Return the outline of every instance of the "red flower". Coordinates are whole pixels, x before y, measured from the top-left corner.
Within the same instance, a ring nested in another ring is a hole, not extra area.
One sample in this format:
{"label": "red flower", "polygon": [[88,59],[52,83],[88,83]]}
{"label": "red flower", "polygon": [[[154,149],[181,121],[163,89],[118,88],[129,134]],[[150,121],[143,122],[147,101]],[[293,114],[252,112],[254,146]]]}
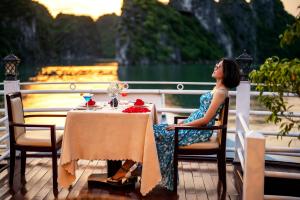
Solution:
{"label": "red flower", "polygon": [[122,92],[121,95],[122,97],[126,97],[128,94],[126,92]]}
{"label": "red flower", "polygon": [[136,99],[135,103],[133,104],[136,106],[140,106],[144,105],[144,101],[141,99]]}
{"label": "red flower", "polygon": [[96,104],[96,102],[95,101],[91,99],[91,100],[86,103],[85,105],[89,104],[87,105],[92,106]]}
{"label": "red flower", "polygon": [[138,106],[140,107],[134,106],[130,106],[132,107],[129,107],[123,110],[122,112],[129,113],[137,113],[150,112],[150,110],[146,107],[142,107]]}

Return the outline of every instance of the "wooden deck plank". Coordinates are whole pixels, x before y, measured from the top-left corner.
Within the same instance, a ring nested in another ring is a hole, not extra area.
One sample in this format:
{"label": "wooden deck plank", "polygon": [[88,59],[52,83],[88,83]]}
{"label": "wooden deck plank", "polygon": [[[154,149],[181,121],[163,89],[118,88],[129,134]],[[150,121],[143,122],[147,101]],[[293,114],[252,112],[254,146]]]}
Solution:
{"label": "wooden deck plank", "polygon": [[185,190],[185,186],[183,174],[183,169],[182,162],[179,162],[178,165],[179,181],[179,185],[177,189],[177,192],[180,200],[186,200]]}
{"label": "wooden deck plank", "polygon": [[[41,160],[25,177],[26,178],[26,182],[22,187],[16,194],[11,197],[11,199],[18,199],[23,197],[27,199],[31,199],[29,198],[27,198],[26,194],[30,191],[35,189],[34,186],[34,185],[38,184],[40,179],[49,171],[46,166],[48,165],[46,164],[50,164],[50,159],[46,158],[48,159],[41,159]],[[28,168],[30,168],[29,166]]]}
{"label": "wooden deck plank", "polygon": [[69,199],[75,198],[79,195],[80,191],[83,187],[85,185],[87,185],[88,176],[92,173],[93,169],[96,167],[97,161],[90,161],[88,165],[86,167],[84,171],[74,186],[71,191],[68,195],[67,198],[71,198]]}
{"label": "wooden deck plank", "polygon": [[[56,197],[59,199],[65,199],[68,195],[71,190],[72,192],[73,187],[77,184],[77,182],[80,178],[82,174],[86,168],[86,167],[90,161],[86,160],[79,160],[78,163],[78,169],[76,171],[76,179],[73,183],[71,187],[68,189],[62,188],[60,187],[58,196]],[[44,199],[55,199],[54,195],[52,191],[53,189],[53,185],[51,184],[50,190],[47,195]]]}
{"label": "wooden deck plank", "polygon": [[199,168],[199,163],[193,162],[192,161],[191,165],[193,177],[195,188],[195,192],[198,200],[208,200],[208,197],[206,192],[204,183],[200,167]]}
{"label": "wooden deck plank", "polygon": [[[14,195],[20,190],[22,186],[21,182],[20,169],[20,160],[18,159],[16,159],[15,169],[14,176],[14,183],[12,188],[9,187],[9,171],[7,168],[7,177],[4,182],[3,185],[0,190],[1,198],[5,199],[9,199],[10,198]],[[32,166],[35,166],[39,161],[40,163],[41,159],[37,159],[30,162],[28,166],[26,166],[25,177],[26,177],[31,174]]]}
{"label": "wooden deck plank", "polygon": [[228,163],[226,167],[227,175],[227,192],[231,198],[232,195],[234,197],[239,195],[234,185],[233,167],[233,166],[229,164]]}
{"label": "wooden deck plank", "polygon": [[202,162],[201,164],[200,162],[200,169],[205,171],[208,173],[203,173],[203,177],[204,183],[206,190],[208,198],[208,199],[213,200],[218,198],[217,192],[217,188],[215,187],[211,176],[210,171],[208,167],[207,163]]}
{"label": "wooden deck plank", "polygon": [[29,190],[25,196],[25,197],[29,199],[33,199],[36,194],[45,186],[43,185],[46,185],[50,178],[52,181],[52,161],[49,161],[47,166],[47,171],[41,178],[33,187],[31,190]]}
{"label": "wooden deck plank", "polygon": [[[136,199],[159,200],[188,200],[193,199],[202,200],[212,200],[217,199],[217,185],[218,177],[216,163],[202,161],[198,162],[179,162],[178,166],[179,172],[179,179],[178,192],[176,194],[161,187],[157,187],[150,193],[146,197],[142,197],[140,193],[140,184],[136,183],[136,188],[131,190],[119,190],[104,188],[88,188],[87,177],[92,173],[106,173],[106,161],[92,161],[78,160],[79,169],[76,172],[76,179],[73,184],[73,186],[68,189],[59,188],[59,193],[57,199],[118,199],[131,200]],[[37,200],[44,199],[54,199],[52,188],[52,164],[50,158],[33,158],[27,160],[26,171],[26,178],[27,182],[23,187],[20,181],[20,164],[19,159],[16,163],[14,182],[14,193],[9,189],[8,180],[8,170],[4,170],[1,174],[0,182],[4,184],[0,188],[0,200],[11,199],[33,199]],[[240,198],[234,185],[233,168],[232,164],[227,164],[227,184],[228,186],[226,199],[238,199]]]}

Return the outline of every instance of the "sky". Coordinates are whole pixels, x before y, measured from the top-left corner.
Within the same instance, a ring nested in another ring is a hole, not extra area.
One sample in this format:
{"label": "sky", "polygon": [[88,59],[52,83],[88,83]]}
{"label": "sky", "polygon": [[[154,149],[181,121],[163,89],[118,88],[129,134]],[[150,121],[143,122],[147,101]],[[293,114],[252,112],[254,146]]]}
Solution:
{"label": "sky", "polygon": [[[95,20],[100,16],[106,14],[115,13],[120,16],[121,12],[122,0],[34,0],[46,6],[50,12],[54,17],[60,13],[80,15],[86,15],[90,16]],[[300,0],[281,0],[284,4],[285,9],[290,13],[295,16],[300,12],[300,9],[296,8],[300,5]],[[162,2],[166,3],[170,0],[159,0]],[[219,0],[214,0],[217,1]]]}

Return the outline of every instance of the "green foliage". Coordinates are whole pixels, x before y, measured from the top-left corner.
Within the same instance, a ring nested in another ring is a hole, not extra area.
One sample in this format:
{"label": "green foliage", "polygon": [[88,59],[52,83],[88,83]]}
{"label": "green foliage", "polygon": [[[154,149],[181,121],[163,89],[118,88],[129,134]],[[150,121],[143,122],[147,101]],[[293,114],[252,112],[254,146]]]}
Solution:
{"label": "green foliage", "polygon": [[[258,4],[256,8],[257,18],[256,22],[257,36],[256,35],[257,41],[257,59],[262,63],[266,58],[274,56],[289,58],[292,58],[296,56],[294,52],[295,52],[295,48],[280,48],[280,40],[279,36],[286,28],[287,24],[293,23],[294,17],[287,13],[284,9],[282,2],[279,0],[273,0],[273,7],[271,8],[263,6],[263,1],[256,0]],[[274,11],[271,13],[267,13],[272,10]]]}
{"label": "green foliage", "polygon": [[[267,59],[263,65],[261,65],[259,70],[255,70],[250,73],[250,77],[251,81],[257,84],[256,89],[260,92],[259,99],[272,113],[270,115],[267,119],[268,122],[272,122],[276,124],[280,123],[280,135],[286,135],[292,128],[296,128],[300,131],[300,120],[297,120],[291,116],[294,113],[289,110],[293,107],[292,106],[288,106],[284,99],[284,93],[293,94],[298,96],[294,98],[300,98],[300,59],[295,59],[291,60],[285,59],[281,60],[277,57],[273,57]],[[264,96],[264,92],[276,92],[277,94],[270,95]],[[298,137],[300,140],[300,135]]]}
{"label": "green foliage", "polygon": [[98,32],[100,39],[100,44],[101,54],[103,58],[115,58],[116,50],[116,40],[118,28],[119,19],[120,17],[114,14],[110,14],[99,17],[100,18],[96,21],[97,31]]}
{"label": "green foliage", "polygon": [[100,55],[100,40],[97,31],[96,25],[90,17],[82,16],[76,16],[63,14],[59,14],[56,18],[54,22],[55,38],[55,50],[58,55],[63,58],[65,57],[76,58],[80,58],[89,57],[93,56]]}
{"label": "green foliage", "polygon": [[128,55],[127,55],[132,64],[137,64],[145,62],[152,63],[187,62],[196,62],[202,60],[212,60],[220,57],[224,54],[221,49],[214,41],[213,36],[207,33],[193,16],[186,16],[175,10],[175,9],[158,2],[155,0],[135,0],[131,1],[124,1],[123,8],[123,12],[120,27],[121,45],[127,42],[127,36],[130,40],[130,45]]}
{"label": "green foliage", "polygon": [[[115,49],[107,48],[105,44],[101,46],[101,41],[110,41],[107,37],[102,38],[102,31],[98,29],[96,23],[89,17],[59,14],[55,19],[52,17],[46,7],[36,2],[29,0],[16,0],[12,1],[8,0],[1,0],[0,7],[0,16],[1,20],[0,25],[0,59],[11,53],[13,53],[21,58],[22,62],[48,62],[52,60],[56,60],[62,58],[80,59],[87,58],[101,57],[103,52],[109,52],[105,56],[110,56],[114,59]],[[116,28],[112,29],[106,28],[103,31],[107,35],[115,36],[112,39],[115,40]],[[96,22],[101,24],[101,19]]]}
{"label": "green foliage", "polygon": [[291,45],[296,42],[299,41],[300,37],[300,14],[296,19],[295,23],[289,26],[288,27],[280,37],[281,39],[280,43],[281,47],[283,47]]}

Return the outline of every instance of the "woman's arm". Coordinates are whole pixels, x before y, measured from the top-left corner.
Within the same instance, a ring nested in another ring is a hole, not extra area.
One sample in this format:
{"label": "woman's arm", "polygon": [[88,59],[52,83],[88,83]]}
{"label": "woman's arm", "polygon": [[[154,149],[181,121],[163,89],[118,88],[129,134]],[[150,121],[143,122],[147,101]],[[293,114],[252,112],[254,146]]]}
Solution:
{"label": "woman's arm", "polygon": [[171,125],[166,128],[168,130],[174,130],[176,126],[195,126],[193,127],[201,126],[205,125],[210,122],[210,121],[215,115],[219,107],[224,101],[226,97],[226,94],[217,90],[214,94],[210,105],[207,111],[204,116],[204,117],[201,118],[188,123],[183,123],[175,125]]}

